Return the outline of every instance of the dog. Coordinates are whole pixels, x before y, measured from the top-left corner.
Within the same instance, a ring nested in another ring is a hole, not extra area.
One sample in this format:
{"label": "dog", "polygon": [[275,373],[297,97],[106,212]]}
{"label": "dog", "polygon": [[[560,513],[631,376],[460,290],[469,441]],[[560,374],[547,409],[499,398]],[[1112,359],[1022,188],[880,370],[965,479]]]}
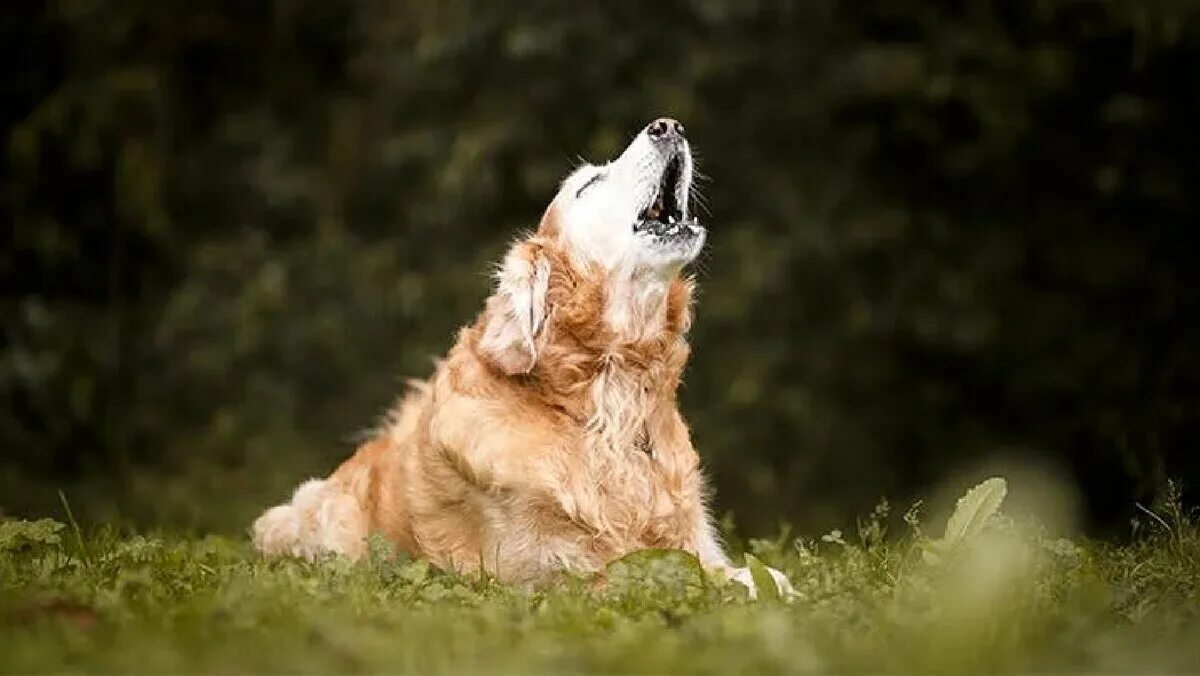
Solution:
{"label": "dog", "polygon": [[[535,585],[562,571],[594,573],[616,558],[641,549],[665,548],[689,551],[710,572],[758,591],[748,569],[733,566],[721,547],[706,506],[705,481],[675,394],[690,350],[685,337],[692,320],[693,280],[682,273],[705,244],[706,231],[690,210],[694,160],[682,124],[662,117],[641,130],[618,158],[602,166],[584,165],[565,178],[534,233],[511,246],[497,271],[495,289],[478,318],[459,332],[456,342],[427,382],[412,383],[384,425],[329,477],[300,484],[289,503],[269,509],[252,526],[253,545],[265,555],[314,558],[330,553],[356,557],[365,553],[367,536],[378,532],[410,555],[459,572],[485,572],[504,582]],[[786,576],[768,568],[781,594],[793,594]]]}

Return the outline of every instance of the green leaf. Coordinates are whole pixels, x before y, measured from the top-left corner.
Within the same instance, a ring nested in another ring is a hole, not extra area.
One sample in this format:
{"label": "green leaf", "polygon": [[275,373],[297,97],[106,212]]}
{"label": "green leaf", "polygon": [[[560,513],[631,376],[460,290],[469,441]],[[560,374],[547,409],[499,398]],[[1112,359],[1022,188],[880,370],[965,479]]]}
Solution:
{"label": "green leaf", "polygon": [[760,601],[781,601],[780,591],[773,577],[762,562],[752,554],[745,553],[745,563],[751,574]]}
{"label": "green leaf", "polygon": [[662,549],[649,549],[636,551],[609,563],[605,570],[607,594],[614,596],[643,596],[647,593],[664,597],[687,598],[703,594],[707,584],[703,568],[693,554],[682,550]]}
{"label": "green leaf", "polygon": [[986,523],[999,509],[1006,495],[1007,485],[1003,478],[994,477],[986,480],[973,488],[957,501],[955,510],[948,520],[942,543],[947,548],[955,546],[978,535]]}

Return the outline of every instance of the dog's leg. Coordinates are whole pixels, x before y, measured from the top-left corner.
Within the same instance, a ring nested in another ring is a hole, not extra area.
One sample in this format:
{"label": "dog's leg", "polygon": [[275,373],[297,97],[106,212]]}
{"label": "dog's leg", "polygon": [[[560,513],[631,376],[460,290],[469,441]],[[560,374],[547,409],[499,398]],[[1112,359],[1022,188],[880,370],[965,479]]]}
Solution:
{"label": "dog's leg", "polygon": [[[752,600],[757,598],[758,590],[748,567],[734,567],[720,545],[714,528],[706,515],[702,511],[702,520],[698,527],[697,546],[696,552],[701,564],[707,571],[720,577],[734,581],[746,587]],[[789,601],[796,593],[787,577],[780,571],[770,567],[765,567],[774,580],[780,596]]]}
{"label": "dog's leg", "polygon": [[367,516],[359,502],[342,484],[331,479],[307,481],[297,488],[290,502],[270,509],[257,519],[252,528],[253,543],[256,549],[268,556],[290,555],[311,560],[328,553],[357,557],[364,553],[368,524]]}

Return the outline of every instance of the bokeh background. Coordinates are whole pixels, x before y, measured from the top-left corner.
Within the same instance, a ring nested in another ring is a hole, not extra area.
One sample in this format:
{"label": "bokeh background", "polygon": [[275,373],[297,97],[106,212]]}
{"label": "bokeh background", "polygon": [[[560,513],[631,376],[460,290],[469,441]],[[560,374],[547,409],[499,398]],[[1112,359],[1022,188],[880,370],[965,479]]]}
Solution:
{"label": "bokeh background", "polygon": [[852,522],[885,494],[900,502],[925,495],[949,478],[1014,465],[1053,475],[1073,488],[1084,527],[1117,533],[1167,479],[1200,480],[1200,278],[1187,237],[1200,217],[1200,15],[1194,2],[1163,0],[934,1],[930,0],[662,1],[321,0],[6,0],[0,14],[3,245],[0,249],[0,509],[10,515],[61,515],[60,489],[78,518],[236,532],[305,476],[329,471],[394,399],[405,377],[423,377],[488,294],[488,266],[519,231],[533,227],[560,178],[580,159],[607,159],[653,116],[679,116],[701,158],[711,243],[697,270],[702,292],[682,403],[717,490],[716,505],[749,532],[771,532],[784,520],[807,533]]}

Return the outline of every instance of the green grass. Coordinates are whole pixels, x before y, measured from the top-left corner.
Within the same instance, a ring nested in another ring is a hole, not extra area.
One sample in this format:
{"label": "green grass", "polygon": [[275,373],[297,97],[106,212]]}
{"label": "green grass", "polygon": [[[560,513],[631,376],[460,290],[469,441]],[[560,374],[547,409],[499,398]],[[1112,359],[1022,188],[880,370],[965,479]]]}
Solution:
{"label": "green grass", "polygon": [[933,541],[910,513],[906,533],[888,536],[886,506],[864,522],[854,538],[835,533],[813,540],[750,541],[749,550],[790,576],[800,596],[792,603],[747,600],[741,589],[706,580],[686,554],[645,552],[611,566],[603,582],[567,577],[537,592],[439,572],[420,562],[395,560],[381,541],[373,541],[373,556],[361,562],[264,561],[253,554],[244,539],[123,533],[111,527],[88,533],[51,521],[0,523],[0,672],[207,672],[353,671],[437,673],[702,672],[872,672],[944,673],[1049,672],[1188,672],[1200,669],[1200,534],[1178,507],[1157,510],[1136,543],[1119,546],[1050,537],[1037,523],[1009,519],[984,505]]}

